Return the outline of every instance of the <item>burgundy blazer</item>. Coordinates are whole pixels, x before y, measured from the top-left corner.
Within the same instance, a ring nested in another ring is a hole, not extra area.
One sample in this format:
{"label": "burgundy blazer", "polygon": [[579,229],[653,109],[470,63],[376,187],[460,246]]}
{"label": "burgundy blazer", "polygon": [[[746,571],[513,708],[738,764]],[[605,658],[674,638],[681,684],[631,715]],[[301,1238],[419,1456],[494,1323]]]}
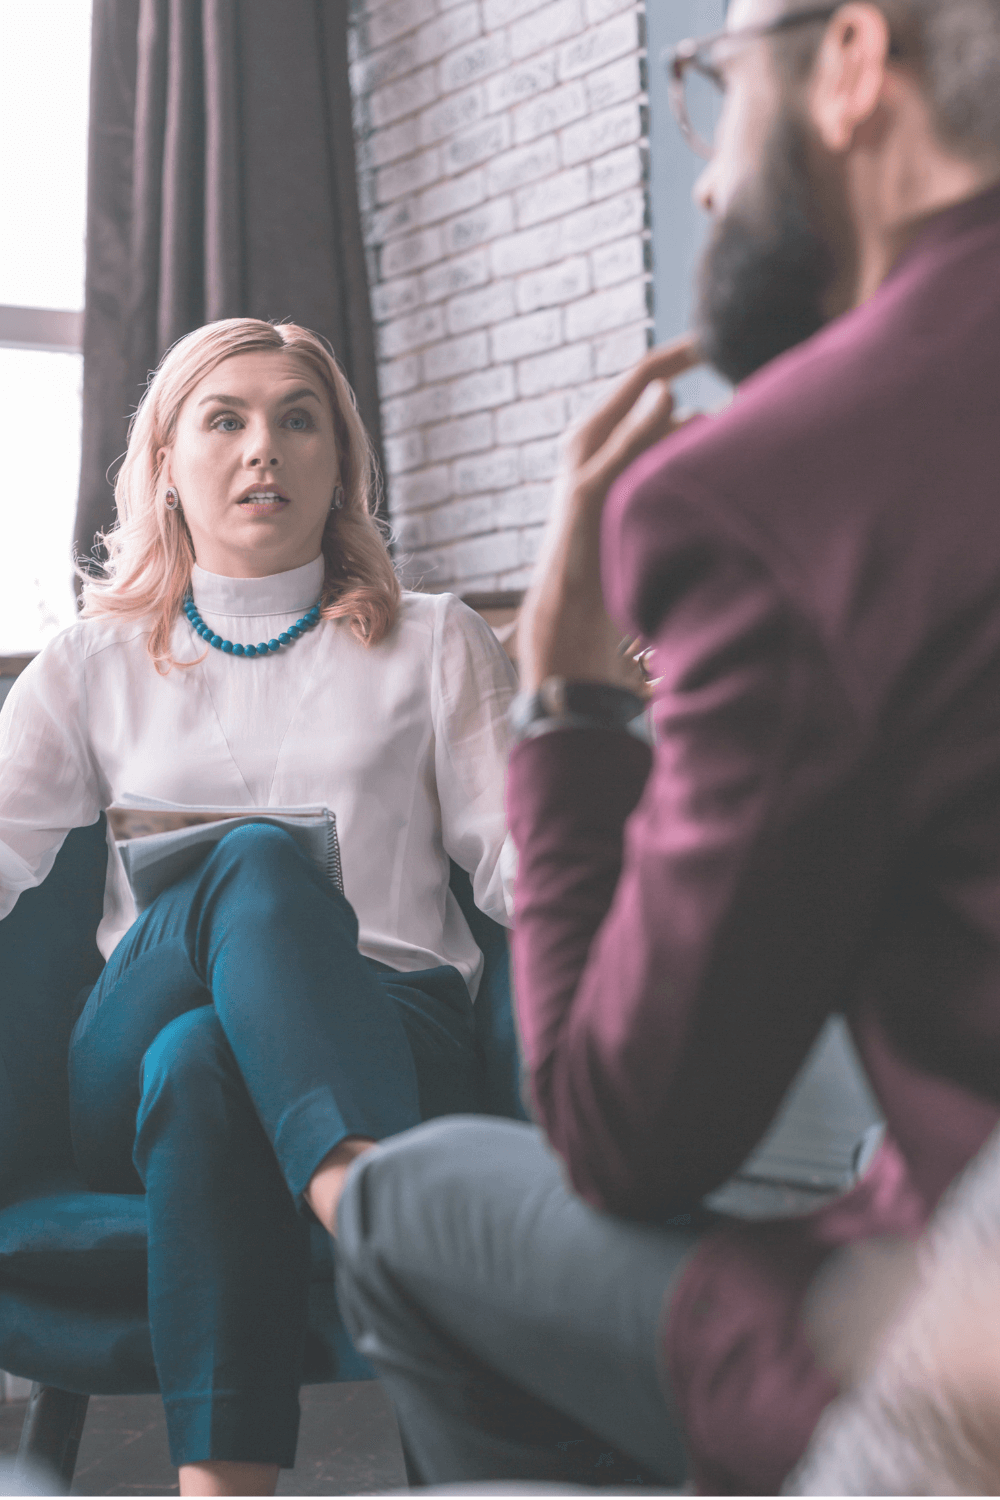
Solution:
{"label": "burgundy blazer", "polygon": [[611,492],[604,522],[604,588],[613,616],[656,646],[655,753],[620,733],[570,730],[522,743],[510,759],[509,814],[520,857],[514,963],[520,1016],[538,1115],[582,1196],[599,1208],[652,1223],[670,1218],[728,1179],[761,1137],[829,1014],[845,1012],[891,1135],[863,1184],[809,1221],[728,1230],[705,1239],[673,1300],[664,1337],[700,1485],[718,1492],[774,1492],[801,1453],[833,1386],[815,1367],[798,1331],[798,1307],[809,1275],[832,1244],[878,1232],[917,1233],[942,1192],[1000,1119],[1000,188],[929,219],[875,297],[748,380],[726,414],[694,423],[644,455]]}

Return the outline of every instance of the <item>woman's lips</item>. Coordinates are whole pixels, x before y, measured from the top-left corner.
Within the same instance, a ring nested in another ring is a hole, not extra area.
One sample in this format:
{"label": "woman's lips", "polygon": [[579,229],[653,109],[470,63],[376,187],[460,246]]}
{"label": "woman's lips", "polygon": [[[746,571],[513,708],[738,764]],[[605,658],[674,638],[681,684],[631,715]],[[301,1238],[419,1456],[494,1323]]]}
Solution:
{"label": "woman's lips", "polygon": [[267,514],[274,513],[289,503],[287,498],[275,492],[262,492],[254,493],[237,502],[240,507],[252,514]]}

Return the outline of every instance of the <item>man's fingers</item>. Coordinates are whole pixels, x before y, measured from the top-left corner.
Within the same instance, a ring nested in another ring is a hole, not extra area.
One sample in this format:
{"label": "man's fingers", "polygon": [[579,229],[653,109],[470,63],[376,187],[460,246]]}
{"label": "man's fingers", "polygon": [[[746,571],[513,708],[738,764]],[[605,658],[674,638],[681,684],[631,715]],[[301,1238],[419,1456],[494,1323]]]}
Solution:
{"label": "man's fingers", "polygon": [[566,449],[568,459],[577,465],[585,464],[607,441],[616,427],[627,417],[646,388],[652,381],[670,381],[698,364],[702,357],[695,335],[688,334],[670,344],[651,350],[622,380],[605,402],[579,424],[569,437]]}
{"label": "man's fingers", "polygon": [[588,485],[592,484],[603,493],[635,458],[675,429],[673,396],[669,386],[660,381],[654,396],[649,388],[651,398],[633,409],[613,430],[607,440],[583,467],[581,476]]}

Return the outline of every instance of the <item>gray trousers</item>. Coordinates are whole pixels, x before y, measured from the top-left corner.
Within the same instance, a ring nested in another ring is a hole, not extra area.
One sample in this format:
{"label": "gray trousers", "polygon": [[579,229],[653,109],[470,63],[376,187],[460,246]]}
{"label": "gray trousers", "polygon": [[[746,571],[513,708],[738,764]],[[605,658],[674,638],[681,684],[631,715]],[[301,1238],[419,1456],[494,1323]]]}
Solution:
{"label": "gray trousers", "polygon": [[358,1160],[351,1170],[338,1214],[338,1294],[344,1318],[359,1350],[375,1365],[395,1405],[413,1482],[432,1484],[480,1480],[532,1480],[618,1487],[623,1484],[680,1486],[686,1468],[680,1428],[660,1359],[661,1324],[679,1274],[698,1238],[695,1228],[651,1228],[599,1214],[575,1196],[565,1183],[562,1166],[536,1128],[504,1120],[454,1116],[409,1130]]}

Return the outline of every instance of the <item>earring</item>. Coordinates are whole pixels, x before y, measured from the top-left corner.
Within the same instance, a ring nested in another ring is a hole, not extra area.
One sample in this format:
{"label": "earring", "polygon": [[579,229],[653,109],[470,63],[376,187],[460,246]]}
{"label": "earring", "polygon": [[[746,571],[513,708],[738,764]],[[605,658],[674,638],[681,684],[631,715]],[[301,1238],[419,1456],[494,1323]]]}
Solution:
{"label": "earring", "polygon": [[334,490],[330,508],[333,512],[339,510],[343,507],[345,495],[343,486],[338,484]]}
{"label": "earring", "polygon": [[179,498],[176,489],[172,486],[167,488],[165,495],[165,505],[168,510],[176,510],[179,505]]}

